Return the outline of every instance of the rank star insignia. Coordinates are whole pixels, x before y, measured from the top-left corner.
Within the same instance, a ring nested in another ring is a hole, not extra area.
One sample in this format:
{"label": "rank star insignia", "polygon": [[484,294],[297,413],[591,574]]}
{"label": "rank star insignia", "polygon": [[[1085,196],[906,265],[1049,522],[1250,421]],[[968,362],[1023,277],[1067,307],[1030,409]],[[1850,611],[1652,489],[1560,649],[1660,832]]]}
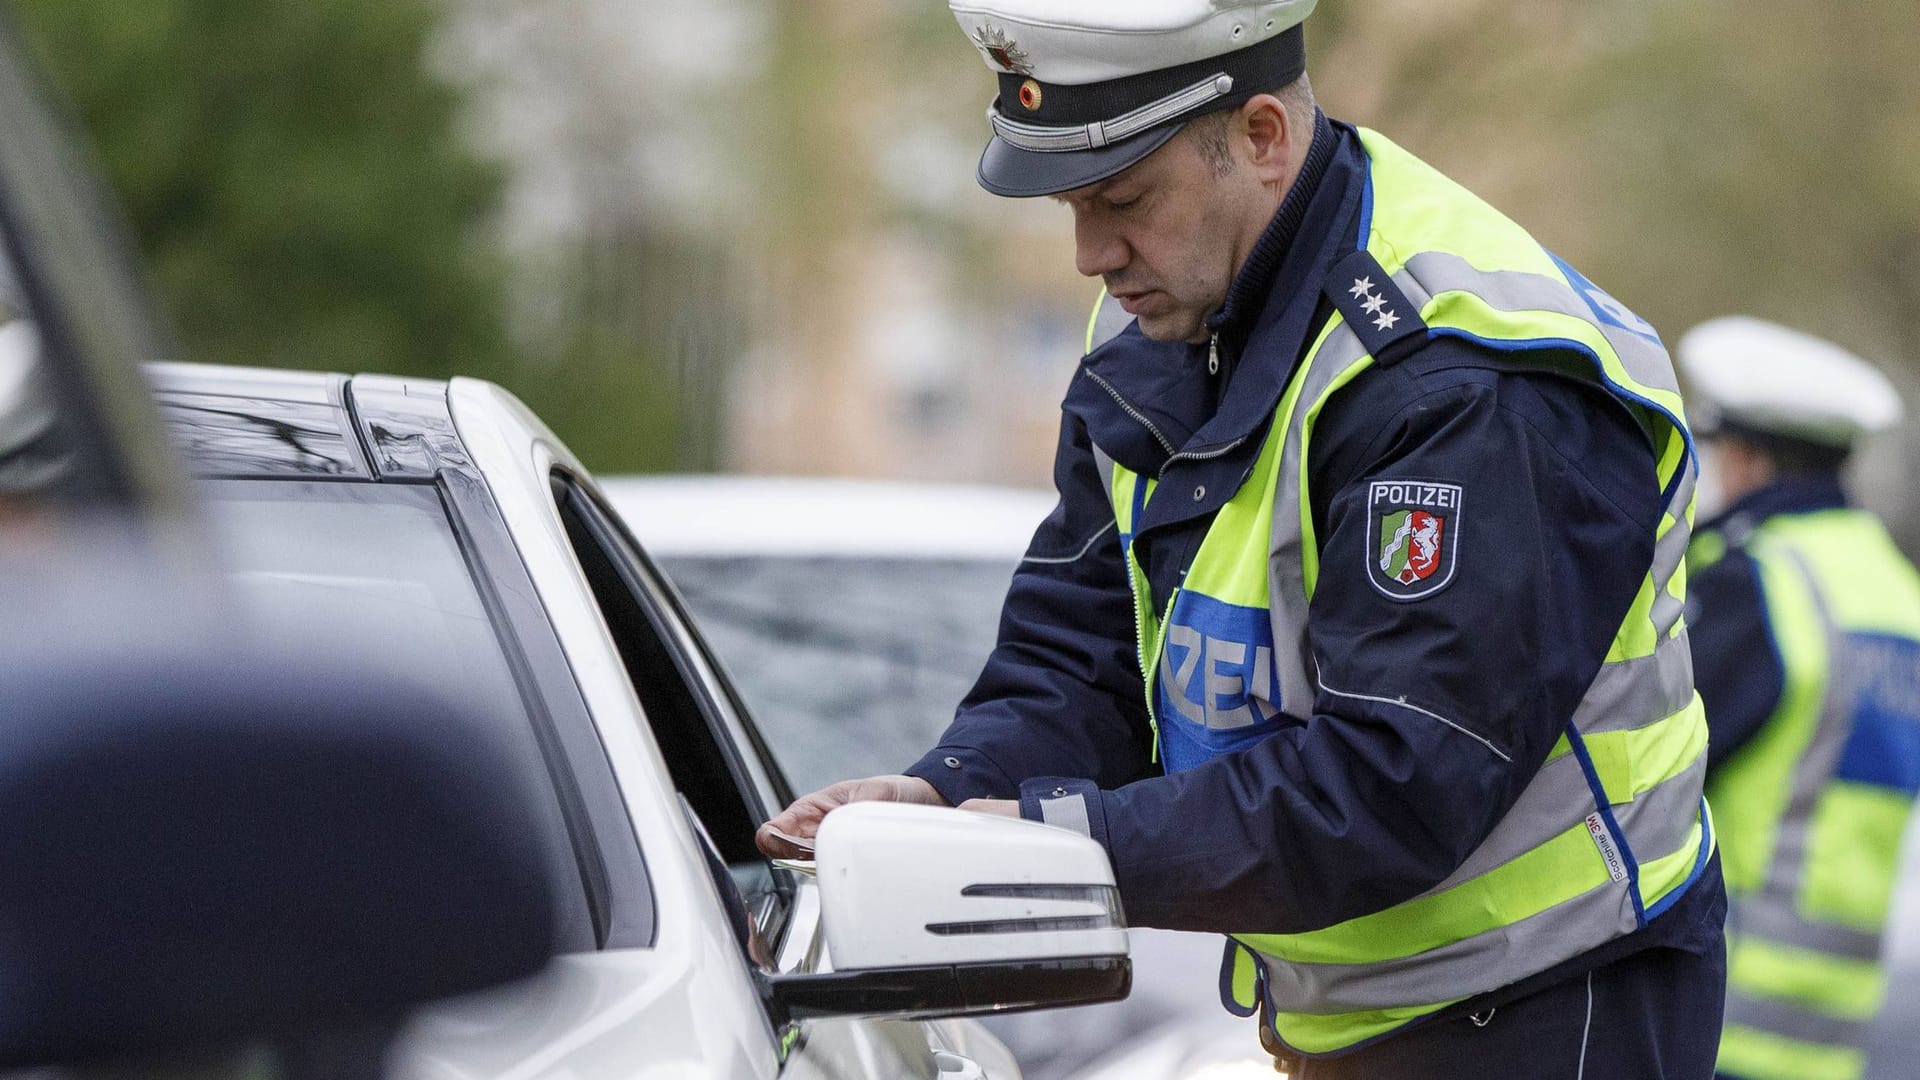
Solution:
{"label": "rank star insignia", "polygon": [[1349,291],[1354,298],[1358,299],[1368,296],[1373,287],[1370,277],[1355,279],[1353,286]]}
{"label": "rank star insignia", "polygon": [[1003,69],[1024,75],[1033,75],[1029,54],[1019,48],[1013,39],[996,26],[988,23],[976,27],[974,37],[977,45],[992,62]]}
{"label": "rank star insignia", "polygon": [[1375,588],[1393,601],[1410,601],[1431,595],[1446,587],[1454,577],[1461,518],[1462,488],[1456,484],[1414,480],[1372,481],[1368,491],[1368,555],[1366,573]]}
{"label": "rank star insignia", "polygon": [[1374,321],[1375,328],[1381,330],[1390,330],[1399,320],[1400,316],[1391,311],[1384,311]]}
{"label": "rank star insignia", "polygon": [[1371,296],[1363,306],[1363,310],[1369,315],[1376,314],[1387,305],[1388,301],[1384,296]]}

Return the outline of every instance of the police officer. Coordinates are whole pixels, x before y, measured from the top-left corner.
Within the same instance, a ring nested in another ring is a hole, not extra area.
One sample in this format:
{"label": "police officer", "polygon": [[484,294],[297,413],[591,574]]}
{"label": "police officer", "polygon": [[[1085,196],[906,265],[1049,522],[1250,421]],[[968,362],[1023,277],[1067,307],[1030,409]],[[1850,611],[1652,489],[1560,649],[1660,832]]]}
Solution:
{"label": "police officer", "polygon": [[939,745],[902,775],[846,782],[802,798],[761,832],[768,851],[790,852],[773,830],[806,836],[832,807],[860,798],[901,798],[1018,815],[1084,831],[1108,849],[1133,923],[1229,934],[1219,992],[1295,1076],[1649,1078],[1710,1076],[1724,987],[1724,894],[1702,790],[1706,733],[1680,620],[1696,461],[1668,357],[1652,329],[1505,218],[1380,134],[1331,121],[1314,105],[1301,31],[1314,0],[951,0],[955,18],[999,80],[978,182],[1001,196],[1054,196],[1074,214],[1077,268],[1107,288],[1065,403],[1054,473],[1061,502],[1040,528],[1008,592],[997,649]]}
{"label": "police officer", "polygon": [[1730,980],[1719,1071],[1746,1080],[1850,1080],[1864,1071],[1863,1036],[1883,997],[1880,945],[1904,830],[1920,780],[1920,577],[1871,514],[1849,507],[1837,473],[1859,436],[1897,421],[1900,400],[1881,373],[1833,344],[1757,319],[1729,317],[1698,326],[1679,342],[1682,365],[1710,423],[1727,510],[1702,527],[1693,545],[1689,619],[1697,680],[1710,723],[1709,784],[1724,847],[1727,886],[1734,905],[1729,924]]}

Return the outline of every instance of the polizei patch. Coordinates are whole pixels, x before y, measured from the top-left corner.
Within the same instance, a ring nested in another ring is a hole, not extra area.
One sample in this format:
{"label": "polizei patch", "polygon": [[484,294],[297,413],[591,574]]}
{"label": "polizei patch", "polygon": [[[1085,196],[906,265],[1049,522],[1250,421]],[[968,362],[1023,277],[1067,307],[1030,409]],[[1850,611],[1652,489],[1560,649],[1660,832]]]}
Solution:
{"label": "polizei patch", "polygon": [[1460,485],[1416,480],[1372,480],[1368,490],[1368,577],[1378,591],[1397,601],[1415,600],[1439,592],[1453,580],[1461,521],[1462,490]]}

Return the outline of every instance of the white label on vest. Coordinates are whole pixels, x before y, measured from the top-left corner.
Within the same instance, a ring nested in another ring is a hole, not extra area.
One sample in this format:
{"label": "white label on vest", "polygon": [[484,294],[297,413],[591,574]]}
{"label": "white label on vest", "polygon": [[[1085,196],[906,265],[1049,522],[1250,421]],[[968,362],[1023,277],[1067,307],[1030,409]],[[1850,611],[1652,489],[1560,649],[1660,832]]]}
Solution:
{"label": "white label on vest", "polygon": [[1615,882],[1623,881],[1628,875],[1623,861],[1601,815],[1597,812],[1587,816],[1584,822],[1606,865],[1611,879]]}

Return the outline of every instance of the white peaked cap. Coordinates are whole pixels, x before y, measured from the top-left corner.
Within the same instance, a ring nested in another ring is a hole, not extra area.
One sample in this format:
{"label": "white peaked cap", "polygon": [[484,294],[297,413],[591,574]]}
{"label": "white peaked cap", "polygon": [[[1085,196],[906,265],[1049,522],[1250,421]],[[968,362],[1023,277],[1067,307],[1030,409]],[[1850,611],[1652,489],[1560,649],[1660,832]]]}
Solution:
{"label": "white peaked cap", "polygon": [[1051,84],[1079,85],[1117,79],[1207,59],[1254,45],[1305,21],[1317,0],[949,0],[952,13],[995,73],[1015,70],[998,63],[980,42],[1002,38],[1013,41],[1016,59],[1024,55],[1021,73]]}
{"label": "white peaked cap", "polygon": [[1685,334],[1678,343],[1678,358],[1695,394],[1715,414],[1734,426],[1836,447],[1849,447],[1858,436],[1892,426],[1904,416],[1902,401],[1890,381],[1871,364],[1832,342],[1760,319],[1729,315],[1702,323]]}
{"label": "white peaked cap", "polygon": [[960,28],[997,77],[998,93],[987,113],[993,136],[983,153],[976,177],[987,190],[1013,198],[1055,194],[1107,179],[1150,155],[1196,116],[1231,107],[1294,82],[1305,70],[1303,22],[1314,9],[1315,0],[948,0]]}

